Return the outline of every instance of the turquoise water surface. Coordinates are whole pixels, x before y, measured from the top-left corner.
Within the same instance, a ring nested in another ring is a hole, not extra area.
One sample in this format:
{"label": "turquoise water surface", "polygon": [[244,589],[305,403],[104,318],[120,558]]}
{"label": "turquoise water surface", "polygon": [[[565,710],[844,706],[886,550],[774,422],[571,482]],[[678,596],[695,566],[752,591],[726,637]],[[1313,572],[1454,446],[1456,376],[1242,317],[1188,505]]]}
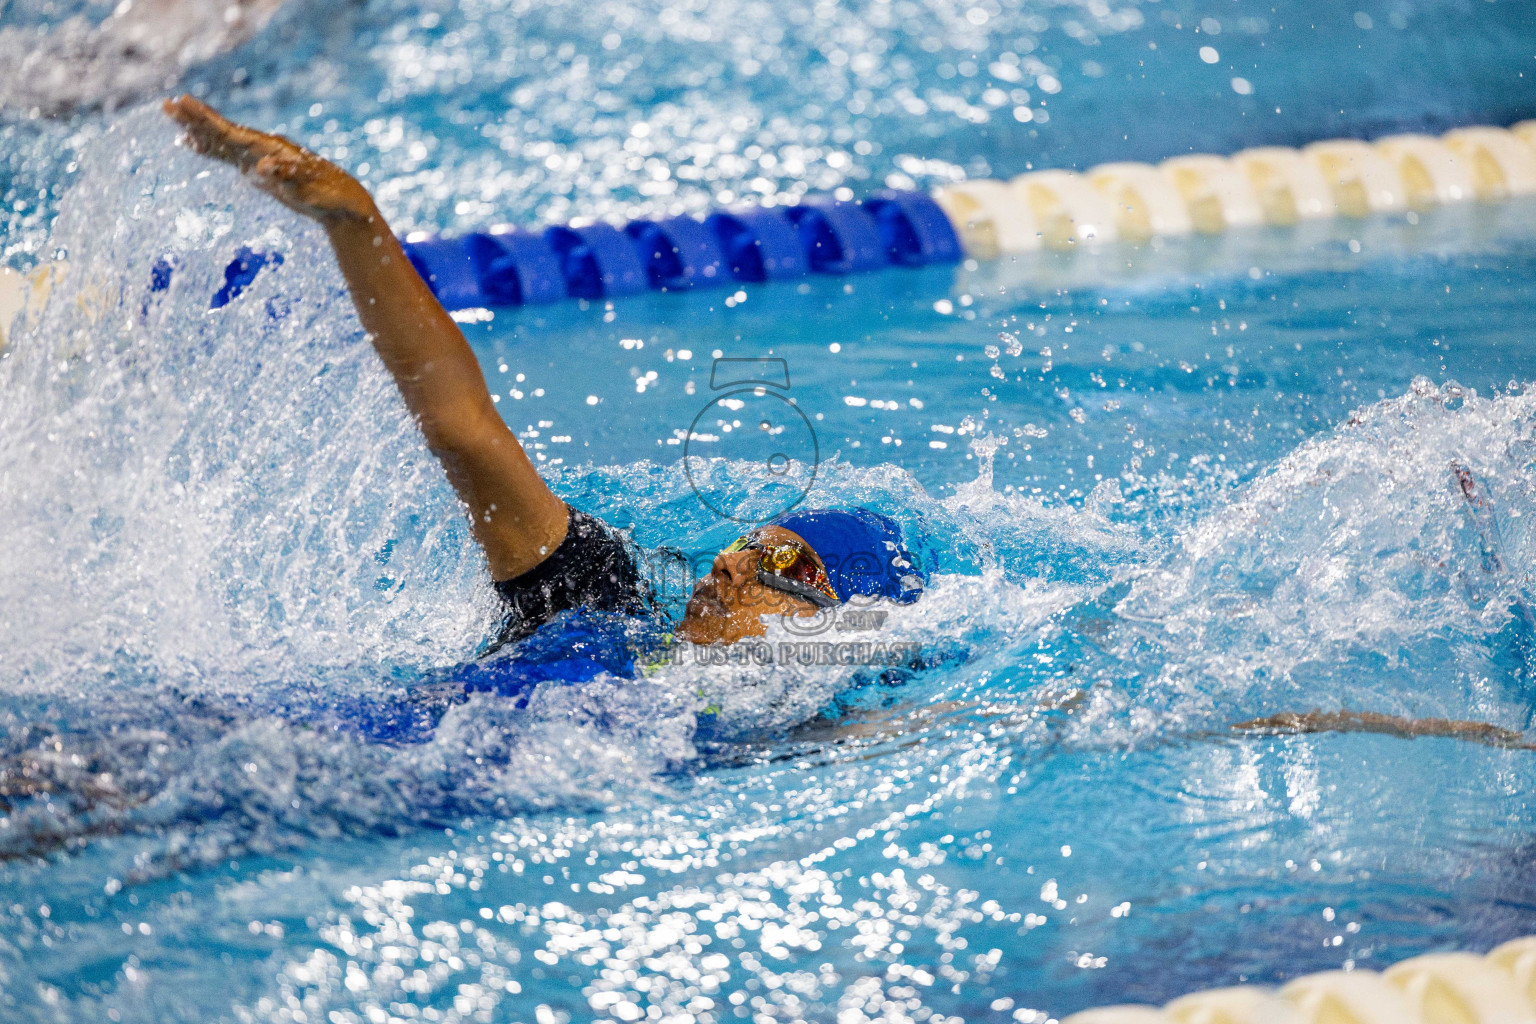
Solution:
{"label": "turquoise water surface", "polygon": [[[868,631],[817,634],[917,649],[903,666],[703,662],[686,646],[659,666],[468,695],[454,681],[496,623],[495,598],[451,492],[364,339],[318,233],[182,149],[146,93],[117,92],[54,117],[13,108],[0,125],[0,248],[18,270],[66,255],[73,270],[0,358],[0,812],[0,1018],[18,1021],[1047,1021],[1081,1008],[1349,965],[1377,968],[1434,948],[1482,949],[1536,929],[1531,752],[1449,739],[1346,733],[1258,737],[1233,723],[1311,708],[1478,720],[1527,736],[1532,723],[1530,594],[1536,510],[1536,207],[1527,202],[1018,261],[470,315],[464,325],[504,413],[564,498],[633,531],[639,544],[706,556],[741,530],[699,501],[681,441],[758,410],[715,405],[715,358],[783,358],[813,441],[778,475],[745,440],[692,468],[716,502],[766,502],[806,484],[813,504],[865,504],[901,518],[933,577],[929,595]],[[233,115],[280,128],[358,171],[401,230],[680,211],[813,189],[931,186],[954,177],[1536,117],[1536,26],[1520,3],[991,3],[292,3],[249,41],[176,74]],[[105,18],[97,4],[16,3],[0,9],[0,43],[40,47],[66,16]],[[206,308],[238,245],[277,249],[286,259],[224,310]],[[182,260],[170,290],[148,295],[151,267],[168,252]],[[688,578],[664,558],[661,581],[675,603]],[[808,639],[772,624],[774,650]]]}

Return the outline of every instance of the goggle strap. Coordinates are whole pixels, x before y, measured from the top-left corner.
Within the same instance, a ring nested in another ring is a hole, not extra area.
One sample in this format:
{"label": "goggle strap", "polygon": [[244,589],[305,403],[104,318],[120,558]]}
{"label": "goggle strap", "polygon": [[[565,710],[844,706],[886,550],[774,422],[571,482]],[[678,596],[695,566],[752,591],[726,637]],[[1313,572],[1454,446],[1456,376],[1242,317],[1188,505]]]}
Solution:
{"label": "goggle strap", "polygon": [[759,569],[757,575],[758,581],[765,586],[806,599],[820,608],[828,608],[836,606],[839,602],[832,599],[815,587]]}

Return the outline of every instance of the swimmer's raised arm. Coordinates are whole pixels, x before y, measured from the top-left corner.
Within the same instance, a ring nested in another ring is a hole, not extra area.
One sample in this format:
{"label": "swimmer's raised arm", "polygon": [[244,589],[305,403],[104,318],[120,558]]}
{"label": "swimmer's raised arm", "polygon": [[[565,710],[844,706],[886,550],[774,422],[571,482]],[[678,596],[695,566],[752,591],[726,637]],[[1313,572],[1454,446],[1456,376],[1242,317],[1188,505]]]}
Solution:
{"label": "swimmer's raised arm", "polygon": [[165,102],[165,111],[186,129],[186,141],[196,152],[234,165],[253,185],[325,228],[362,323],[457,493],[469,508],[474,535],[485,551],[495,580],[508,580],[530,570],[552,552],[566,536],[568,510],[538,475],[516,437],[496,411],[475,356],[457,326],[410,263],[366,189],[343,169],[283,138],[234,124],[195,98],[185,96]]}

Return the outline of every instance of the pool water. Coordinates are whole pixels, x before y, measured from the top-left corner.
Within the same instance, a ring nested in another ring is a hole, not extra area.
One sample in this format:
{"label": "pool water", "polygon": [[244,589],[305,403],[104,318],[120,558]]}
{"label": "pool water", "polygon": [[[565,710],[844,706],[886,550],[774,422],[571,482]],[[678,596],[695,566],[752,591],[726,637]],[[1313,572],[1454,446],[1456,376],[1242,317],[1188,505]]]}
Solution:
{"label": "pool water", "polygon": [[[1252,736],[1233,723],[1311,708],[1475,720],[1523,734],[1532,726],[1530,568],[1536,548],[1536,400],[1530,339],[1536,292],[1536,206],[1525,203],[1030,260],[466,316],[465,329],[504,412],[561,496],[630,529],[639,543],[705,557],[741,530],[700,500],[868,505],[901,518],[932,580],[929,595],[870,629],[813,637],[916,646],[915,665],[703,664],[691,648],[635,674],[598,673],[507,697],[444,686],[495,626],[495,600],[452,495],[363,337],[317,233],[179,149],[154,108],[108,101],[62,120],[6,115],[4,253],[18,269],[65,253],[74,268],[0,359],[0,565],[0,996],[7,1021],[1046,1021],[1085,1007],[1351,965],[1378,968],[1429,949],[1484,948],[1534,930],[1532,753],[1459,740],[1358,733]],[[401,229],[700,208],[739,197],[948,177],[1531,116],[1533,27],[1517,3],[1251,6],[1246,4],[360,4],[335,12],[295,0],[253,42],[184,73],[230,113],[284,129],[359,169]],[[790,386],[722,405],[716,359],[783,359]],[[235,247],[257,242],[286,256],[226,309],[206,308]],[[785,472],[747,435],[781,391],[806,418]],[[17,3],[5,11],[8,33],[100,7]],[[182,261],[169,291],[146,294],[152,265],[168,252]],[[807,640],[773,623],[773,650]],[[674,606],[688,581],[660,577]]]}

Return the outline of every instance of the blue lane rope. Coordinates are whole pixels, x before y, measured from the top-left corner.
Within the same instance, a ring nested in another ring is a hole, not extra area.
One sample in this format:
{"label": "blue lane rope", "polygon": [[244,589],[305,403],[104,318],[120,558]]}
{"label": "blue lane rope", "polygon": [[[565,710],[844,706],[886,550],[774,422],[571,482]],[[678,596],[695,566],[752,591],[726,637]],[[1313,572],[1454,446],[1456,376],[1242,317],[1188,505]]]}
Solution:
{"label": "blue lane rope", "polygon": [[706,218],[706,225],[717,237],[726,253],[728,270],[733,280],[749,282],[793,279],[809,272],[808,258],[801,246],[798,230],[782,213],[774,209],[752,208],[729,212],[716,212]]}
{"label": "blue lane rope", "polygon": [[[951,183],[934,194],[883,188],[856,202],[825,195],[806,196],[797,206],[719,210],[700,220],[689,217],[634,221],[620,228],[603,223],[549,227],[539,234],[505,227],[453,237],[413,235],[402,241],[409,259],[449,310],[603,299],[644,292],[685,290],[800,278],[808,273],[843,274],[1010,256],[1043,248],[1069,251],[1081,243],[1129,241],[1260,226],[1293,227],[1299,220],[1391,214],[1455,203],[1536,196],[1536,119],[1509,127],[1471,126],[1452,130],[1439,139],[1418,135],[1317,141],[1299,150],[1263,146],[1228,156],[1188,153],[1157,165],[1116,162],[1078,173],[1059,170],[1034,171],[1006,181],[973,180]],[[242,248],[226,269],[224,286],[210,299],[216,309],[236,299],[266,266],[280,265],[283,254]],[[151,270],[150,293],[166,290],[179,264],[169,254]]]}
{"label": "blue lane rope", "polygon": [[817,273],[838,274],[868,271],[888,265],[889,261],[874,217],[856,203],[812,198],[797,206],[788,208],[784,213],[798,229],[802,246],[808,255],[811,269]]}
{"label": "blue lane rope", "polygon": [[[800,277],[807,273],[840,274],[866,272],[894,265],[907,267],[960,261],[961,245],[946,215],[927,194],[884,189],[860,203],[813,195],[796,206],[719,211],[700,221],[687,217],[634,221],[621,230],[603,222],[580,227],[552,226],[541,235],[474,233],[453,237],[413,237],[405,242],[406,253],[447,309],[544,303],[563,298],[597,300],[647,291],[676,291]],[[491,255],[515,237],[518,251]]]}
{"label": "blue lane rope", "polygon": [[725,256],[718,239],[705,224],[688,217],[676,217],[657,222],[642,220],[630,223],[624,230],[637,245],[646,268],[649,286],[652,290],[670,291],[723,284],[728,278]]}
{"label": "blue lane rope", "polygon": [[[633,221],[621,229],[602,222],[579,226],[551,226],[540,233],[504,228],[455,236],[411,236],[402,243],[409,259],[448,310],[544,304],[567,299],[597,300],[652,291],[668,292],[798,278],[810,273],[841,275],[890,267],[957,263],[962,257],[961,244],[948,218],[934,200],[921,192],[885,189],[859,202],[812,195],[794,207],[718,210],[702,220],[686,217]],[[225,284],[210,301],[218,309],[239,297],[264,267],[281,265],[282,254],[241,248],[225,272]],[[177,263],[170,257],[157,262],[150,279],[151,292],[168,289]]]}

